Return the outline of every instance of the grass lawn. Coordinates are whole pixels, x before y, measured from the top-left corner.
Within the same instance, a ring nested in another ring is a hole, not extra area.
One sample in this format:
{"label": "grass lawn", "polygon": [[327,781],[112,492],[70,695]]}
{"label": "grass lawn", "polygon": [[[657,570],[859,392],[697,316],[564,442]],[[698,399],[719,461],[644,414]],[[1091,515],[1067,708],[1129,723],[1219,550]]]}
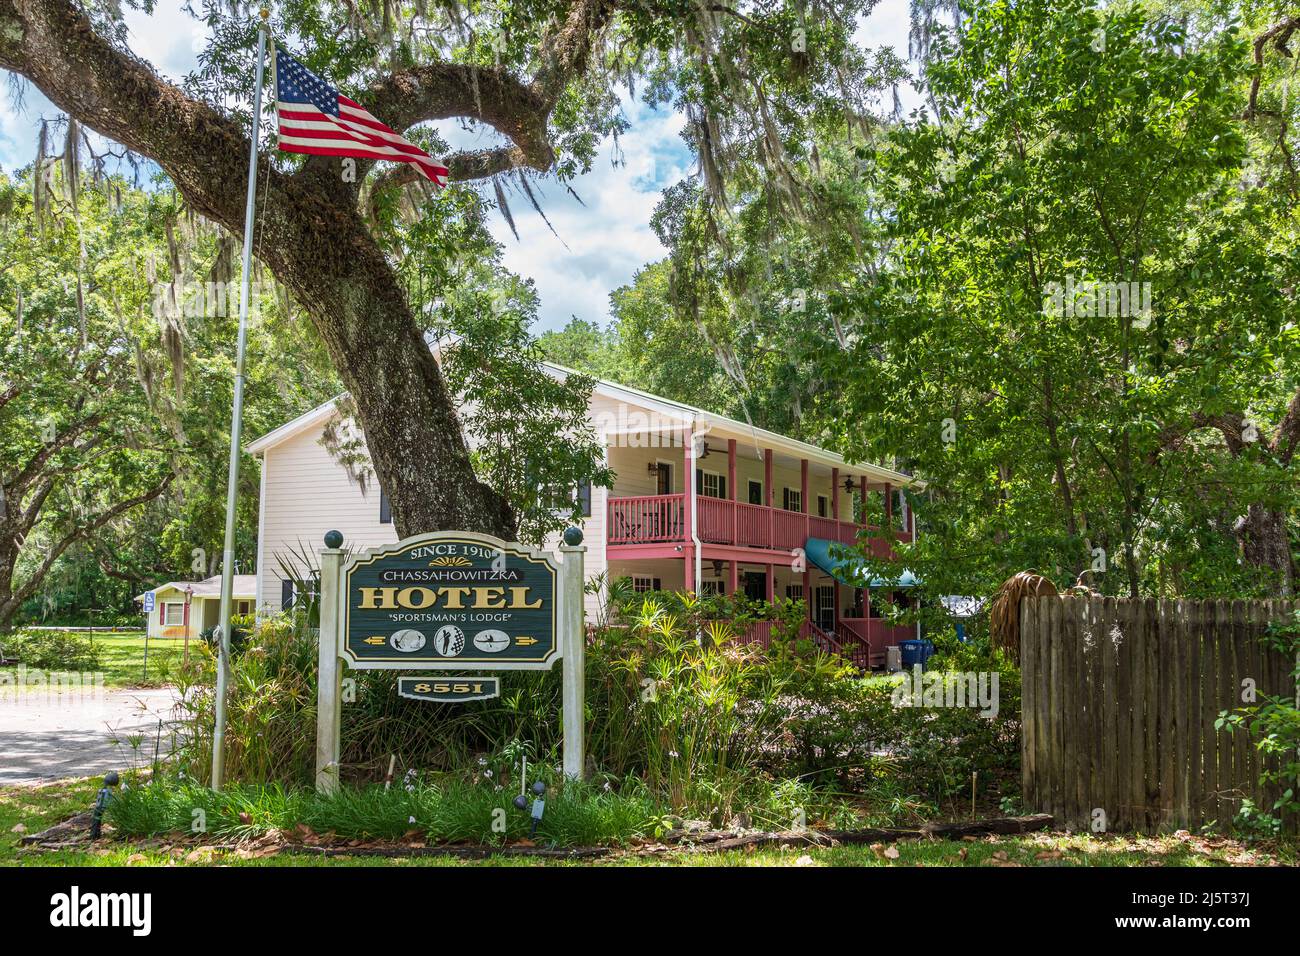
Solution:
{"label": "grass lawn", "polygon": [[[146,671],[144,630],[136,632],[121,632],[94,635],[94,644],[99,649],[105,687],[156,687],[170,682],[170,673],[173,666],[183,660],[184,644],[183,640],[150,638],[148,646],[148,658]],[[192,640],[190,649],[193,654],[200,642]]]}
{"label": "grass lawn", "polygon": [[[172,669],[184,658],[184,644],[183,640],[151,638],[148,645],[148,656],[146,668],[144,630],[96,633],[92,638],[100,656],[99,670],[103,673],[104,687],[116,688],[159,687],[172,682]],[[190,654],[198,653],[197,647],[201,642],[191,639]]]}
{"label": "grass lawn", "polygon": [[92,805],[98,782],[97,778],[42,786],[0,788],[0,865],[39,866],[68,865],[107,866],[142,865],[315,866],[968,866],[1262,866],[1297,863],[1297,847],[1254,845],[1231,839],[1182,833],[1150,837],[1072,835],[1052,832],[961,841],[907,841],[888,845],[767,849],[719,854],[675,852],[651,856],[628,853],[591,861],[562,861],[517,857],[497,857],[478,862],[443,856],[400,858],[359,857],[326,859],[308,854],[285,853],[257,858],[246,851],[168,845],[157,839],[127,843],[107,842],[89,851],[38,852],[19,848],[15,825],[33,833]]}

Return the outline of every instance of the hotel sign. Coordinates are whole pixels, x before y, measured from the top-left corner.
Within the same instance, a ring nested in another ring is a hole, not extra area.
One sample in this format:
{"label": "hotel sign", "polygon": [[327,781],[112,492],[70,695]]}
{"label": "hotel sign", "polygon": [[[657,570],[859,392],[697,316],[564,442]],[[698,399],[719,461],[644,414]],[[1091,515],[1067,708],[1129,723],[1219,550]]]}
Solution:
{"label": "hotel sign", "polygon": [[445,532],[413,538],[392,548],[354,556],[344,565],[342,576],[342,655],[351,668],[418,670],[513,669],[549,669],[561,654],[557,640],[557,567],[548,554],[466,532]]}

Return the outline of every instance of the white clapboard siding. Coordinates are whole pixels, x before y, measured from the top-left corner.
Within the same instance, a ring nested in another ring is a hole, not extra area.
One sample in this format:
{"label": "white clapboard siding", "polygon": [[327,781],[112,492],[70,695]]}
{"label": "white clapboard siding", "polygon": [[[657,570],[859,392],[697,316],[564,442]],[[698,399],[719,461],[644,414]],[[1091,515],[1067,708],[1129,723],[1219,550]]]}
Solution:
{"label": "white clapboard siding", "polygon": [[264,451],[265,490],[262,505],[262,539],[259,543],[258,605],[265,610],[279,610],[281,597],[281,580],[285,577],[279,557],[290,560],[305,548],[315,556],[324,547],[323,536],[329,529],[342,532],[346,548],[354,551],[388,545],[398,541],[393,524],[380,523],[380,489],[372,478],[365,493],[320,443],[323,428],[318,425]]}
{"label": "white clapboard siding", "polygon": [[[372,477],[365,493],[320,443],[324,425],[313,426],[263,452],[264,490],[258,583],[258,606],[266,612],[280,609],[281,581],[286,577],[279,557],[292,562],[305,548],[315,555],[323,547],[323,535],[331,529],[342,532],[346,549],[358,551],[395,544],[398,538],[394,524],[380,522],[380,487]],[[592,516],[583,520],[586,575],[591,578],[605,571],[605,517],[608,505],[604,488],[592,488]],[[587,596],[588,614],[594,617],[598,598]],[[544,547],[554,549],[561,543],[557,534],[546,541]]]}

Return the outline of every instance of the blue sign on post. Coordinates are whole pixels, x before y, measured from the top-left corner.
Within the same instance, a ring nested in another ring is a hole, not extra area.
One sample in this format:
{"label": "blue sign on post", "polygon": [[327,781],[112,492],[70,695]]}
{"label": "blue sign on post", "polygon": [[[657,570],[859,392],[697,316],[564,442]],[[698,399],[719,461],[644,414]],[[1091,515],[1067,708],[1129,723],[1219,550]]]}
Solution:
{"label": "blue sign on post", "polygon": [[151,613],[155,608],[155,592],[149,591],[144,594],[143,599],[143,609],[146,614]]}

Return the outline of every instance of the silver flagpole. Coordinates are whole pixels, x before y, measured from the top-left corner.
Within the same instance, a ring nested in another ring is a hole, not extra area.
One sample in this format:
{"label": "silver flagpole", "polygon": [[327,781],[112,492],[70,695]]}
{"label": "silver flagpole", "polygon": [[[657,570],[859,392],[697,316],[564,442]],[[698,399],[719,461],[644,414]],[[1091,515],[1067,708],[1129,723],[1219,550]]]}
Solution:
{"label": "silver flagpole", "polygon": [[242,257],[241,291],[231,432],[219,616],[219,646],[217,672],[211,785],[213,789],[221,789],[224,777],[224,739],[231,654],[231,635],[236,509],[240,462],[247,321],[249,306],[259,129],[267,30],[269,10],[263,6],[260,12],[249,165]]}

